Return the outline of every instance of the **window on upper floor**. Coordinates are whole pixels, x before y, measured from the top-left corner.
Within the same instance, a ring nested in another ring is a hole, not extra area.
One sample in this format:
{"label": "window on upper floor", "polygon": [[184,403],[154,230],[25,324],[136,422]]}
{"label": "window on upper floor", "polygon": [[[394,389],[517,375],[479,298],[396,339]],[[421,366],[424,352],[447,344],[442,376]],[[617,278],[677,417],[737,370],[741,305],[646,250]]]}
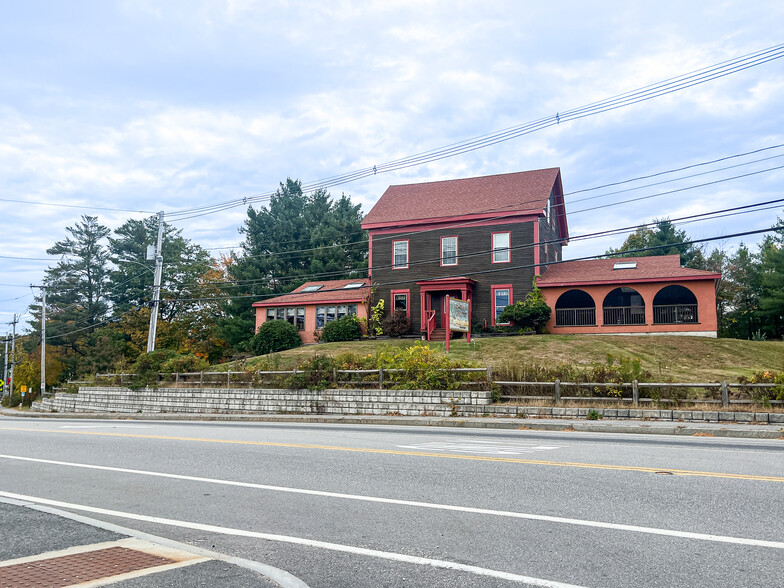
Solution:
{"label": "window on upper floor", "polygon": [[409,243],[406,239],[405,241],[393,241],[393,269],[403,269],[408,268],[409,262]]}
{"label": "window on upper floor", "polygon": [[492,263],[506,263],[510,261],[510,232],[492,233]]}
{"label": "window on upper floor", "polygon": [[457,236],[450,236],[446,237],[441,237],[441,266],[450,266],[457,265],[458,244],[458,240]]}

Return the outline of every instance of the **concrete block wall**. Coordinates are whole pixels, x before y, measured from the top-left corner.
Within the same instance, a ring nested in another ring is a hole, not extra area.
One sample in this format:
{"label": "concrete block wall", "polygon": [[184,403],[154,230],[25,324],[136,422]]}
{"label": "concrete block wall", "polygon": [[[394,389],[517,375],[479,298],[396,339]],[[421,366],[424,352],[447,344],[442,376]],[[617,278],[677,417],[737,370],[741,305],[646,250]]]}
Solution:
{"label": "concrete block wall", "polygon": [[112,387],[82,387],[78,394],[59,393],[34,405],[34,410],[50,412],[144,413],[269,413],[320,414],[356,414],[422,416],[482,415],[491,401],[490,391],[381,390],[323,390],[253,389],[207,389],[169,388],[134,390]]}
{"label": "concrete block wall", "polygon": [[[453,416],[465,417],[482,416],[509,418],[586,419],[591,408],[538,407],[491,403],[491,393],[486,391],[380,390],[354,390],[344,389],[319,391],[279,389],[209,389],[169,388],[134,390],[112,387],[83,387],[78,394],[61,393],[33,404],[33,410],[46,412],[81,413],[175,413],[179,414],[240,413],[352,415]],[[611,419],[686,422],[736,422],[784,424],[784,413],[680,410],[662,410],[635,408],[596,408],[600,418]]]}

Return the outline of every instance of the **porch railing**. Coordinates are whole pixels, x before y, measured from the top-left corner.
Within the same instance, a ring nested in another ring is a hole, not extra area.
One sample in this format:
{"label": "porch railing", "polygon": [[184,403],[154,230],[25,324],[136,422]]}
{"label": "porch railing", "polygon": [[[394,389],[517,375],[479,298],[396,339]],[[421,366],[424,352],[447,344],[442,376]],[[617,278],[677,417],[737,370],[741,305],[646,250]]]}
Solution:
{"label": "porch railing", "polygon": [[645,325],[645,310],[643,306],[627,306],[625,307],[603,307],[603,321],[604,325]]}
{"label": "porch railing", "polygon": [[426,320],[427,340],[430,341],[432,333],[436,327],[436,310],[427,310],[426,313]]}
{"label": "porch railing", "polygon": [[653,305],[654,324],[669,324],[694,323],[698,323],[697,304],[681,304],[677,305]]}
{"label": "porch railing", "polygon": [[570,308],[556,309],[556,326],[596,326],[596,309],[592,307],[590,308]]}

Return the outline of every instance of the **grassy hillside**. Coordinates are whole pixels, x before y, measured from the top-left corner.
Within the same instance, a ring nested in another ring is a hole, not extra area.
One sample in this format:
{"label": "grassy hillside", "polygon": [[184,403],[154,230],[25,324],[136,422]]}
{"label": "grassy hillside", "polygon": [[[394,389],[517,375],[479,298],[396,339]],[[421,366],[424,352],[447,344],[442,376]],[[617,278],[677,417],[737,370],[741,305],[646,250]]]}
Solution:
{"label": "grassy hillside", "polygon": [[[664,379],[686,382],[719,381],[723,380],[736,381],[741,376],[749,376],[758,371],[784,371],[784,342],[763,342],[729,339],[711,339],[698,337],[654,336],[537,335],[478,339],[469,346],[464,340],[452,341],[450,354],[456,358],[473,361],[482,366],[527,365],[549,365],[567,363],[587,366],[595,362],[604,363],[608,355],[640,358],[643,368]],[[247,360],[244,369],[293,369],[301,361],[316,354],[333,356],[345,352],[361,354],[374,354],[381,348],[393,349],[415,344],[413,340],[382,340],[342,343],[320,344]],[[430,346],[443,348],[443,343]]]}

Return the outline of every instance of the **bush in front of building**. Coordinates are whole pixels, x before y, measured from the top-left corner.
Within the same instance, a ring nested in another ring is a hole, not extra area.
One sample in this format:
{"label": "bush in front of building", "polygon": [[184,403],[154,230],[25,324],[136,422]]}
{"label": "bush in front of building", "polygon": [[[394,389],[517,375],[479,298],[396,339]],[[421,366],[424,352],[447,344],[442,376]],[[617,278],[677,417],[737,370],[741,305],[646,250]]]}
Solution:
{"label": "bush in front of building", "polygon": [[355,316],[346,316],[330,322],[325,325],[321,333],[320,342],[333,342],[350,341],[360,339],[362,335],[362,327],[359,319]]}
{"label": "bush in front of building", "polygon": [[409,326],[409,321],[406,312],[401,310],[398,310],[383,318],[382,323],[383,335],[391,337],[399,337],[407,333]]}
{"label": "bush in front of building", "polygon": [[534,331],[538,333],[544,332],[546,324],[550,317],[552,311],[545,301],[541,291],[534,285],[533,289],[526,297],[523,301],[519,301],[506,307],[498,318],[498,322],[510,322],[519,329],[525,331]]}
{"label": "bush in front of building", "polygon": [[262,355],[290,349],[298,347],[302,345],[302,341],[296,327],[287,321],[279,320],[270,320],[262,324],[255,336],[251,339],[250,344],[251,349],[258,355]]}

